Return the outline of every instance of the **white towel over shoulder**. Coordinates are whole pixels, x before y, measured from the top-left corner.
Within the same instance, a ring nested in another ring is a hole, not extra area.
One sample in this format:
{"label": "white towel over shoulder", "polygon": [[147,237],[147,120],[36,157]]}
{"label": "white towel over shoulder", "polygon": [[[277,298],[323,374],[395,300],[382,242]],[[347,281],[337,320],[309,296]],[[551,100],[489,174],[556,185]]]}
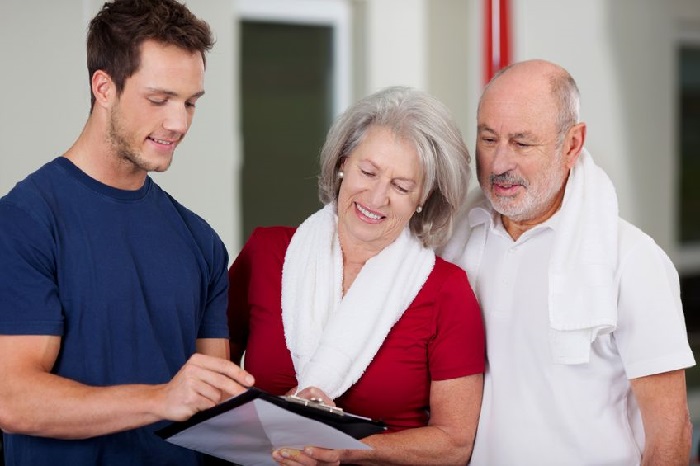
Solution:
{"label": "white towel over shoulder", "polygon": [[[585,148],[571,171],[557,224],[550,262],[548,305],[550,328],[550,345],[554,362],[562,364],[581,364],[589,361],[591,343],[599,335],[614,331],[617,325],[617,294],[615,276],[618,257],[618,204],[615,189],[607,175],[594,161]],[[457,222],[451,239],[440,255],[464,268],[478,297],[479,271],[487,238],[489,219],[494,211],[487,200],[478,189],[471,197]]]}
{"label": "white towel over shoulder", "polygon": [[617,325],[617,294],[615,279],[618,256],[618,224],[619,218],[617,196],[613,185],[605,172],[595,164],[589,153],[584,149],[572,170],[561,209],[559,224],[552,250],[549,279],[549,310],[551,327],[550,342],[555,362],[566,364],[576,364],[589,362],[590,344],[599,335],[614,331]]}
{"label": "white towel over shoulder", "polygon": [[292,238],[285,257],[282,276],[282,315],[287,346],[291,353],[299,390],[314,385],[334,399],[341,395],[361,377],[391,329],[421,289],[434,266],[435,258],[433,251],[424,247],[406,228],[392,244],[367,261],[344,297],[342,293],[343,265],[337,230],[337,217],[334,212],[334,205],[329,204],[302,223]]}

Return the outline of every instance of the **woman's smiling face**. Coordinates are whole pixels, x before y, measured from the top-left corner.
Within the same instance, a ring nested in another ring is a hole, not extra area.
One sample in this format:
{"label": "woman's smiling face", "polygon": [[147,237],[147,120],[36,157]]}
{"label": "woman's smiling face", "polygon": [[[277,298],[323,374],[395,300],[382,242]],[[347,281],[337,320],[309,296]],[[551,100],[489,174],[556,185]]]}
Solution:
{"label": "woman's smiling face", "polygon": [[375,254],[393,242],[407,225],[422,198],[423,172],[416,148],[406,140],[397,137],[389,128],[382,126],[371,126],[367,130],[360,143],[344,161],[341,168],[344,174],[337,201],[338,209],[338,231],[341,245],[345,251],[349,247],[374,250]]}

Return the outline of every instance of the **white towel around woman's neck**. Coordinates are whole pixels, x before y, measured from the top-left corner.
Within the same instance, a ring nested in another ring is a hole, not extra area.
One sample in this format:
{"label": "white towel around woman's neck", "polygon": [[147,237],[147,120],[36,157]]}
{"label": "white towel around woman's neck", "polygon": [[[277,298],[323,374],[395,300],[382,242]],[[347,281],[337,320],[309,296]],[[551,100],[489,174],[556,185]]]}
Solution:
{"label": "white towel around woman's neck", "polygon": [[366,262],[344,297],[342,296],[343,260],[337,232],[337,218],[334,205],[328,204],[301,224],[293,236],[286,253],[282,275],[282,315],[287,346],[291,353],[297,377],[298,390],[311,386],[319,387],[332,399],[339,397],[360,378],[378,351],[387,335],[420,290],[434,266],[435,256],[433,251],[424,247],[406,228],[394,242]]}

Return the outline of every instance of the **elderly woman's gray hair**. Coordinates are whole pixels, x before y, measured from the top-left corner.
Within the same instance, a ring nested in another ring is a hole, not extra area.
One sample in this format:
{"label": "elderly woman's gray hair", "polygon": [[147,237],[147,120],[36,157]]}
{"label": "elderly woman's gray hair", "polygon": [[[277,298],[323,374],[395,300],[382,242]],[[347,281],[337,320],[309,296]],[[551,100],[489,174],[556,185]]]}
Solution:
{"label": "elderly woman's gray hair", "polygon": [[438,247],[444,244],[451,234],[455,214],[465,200],[471,173],[470,168],[471,158],[460,131],[447,108],[439,101],[426,93],[409,87],[389,87],[367,96],[353,105],[336,120],[330,129],[320,155],[319,198],[324,205],[337,200],[341,180],[337,174],[344,159],[350,155],[359,144],[370,126],[374,125],[387,127],[397,136],[414,145],[419,157],[424,176],[423,196],[420,202],[422,212],[414,214],[409,222],[409,229],[428,247]]}

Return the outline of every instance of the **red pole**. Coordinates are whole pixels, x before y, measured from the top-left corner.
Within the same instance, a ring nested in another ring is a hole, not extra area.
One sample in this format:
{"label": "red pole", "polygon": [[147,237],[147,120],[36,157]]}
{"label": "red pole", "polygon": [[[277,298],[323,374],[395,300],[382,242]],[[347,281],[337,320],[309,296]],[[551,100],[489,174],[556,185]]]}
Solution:
{"label": "red pole", "polygon": [[498,69],[503,68],[511,63],[511,27],[510,8],[511,0],[500,0],[499,14],[499,34],[500,38],[499,42],[500,46],[499,63]]}
{"label": "red pole", "polygon": [[484,8],[484,20],[483,24],[484,28],[484,35],[483,39],[484,49],[483,61],[484,69],[484,85],[490,80],[493,75],[493,26],[493,15],[492,0],[484,0],[483,4]]}
{"label": "red pole", "polygon": [[[511,63],[512,57],[511,16],[511,0],[484,0],[483,5],[483,34],[483,45],[484,85],[488,82],[497,71]],[[497,29],[498,45],[497,49],[498,55],[495,57],[494,38],[494,24]],[[498,1],[498,6],[497,19],[493,7],[495,1]]]}

